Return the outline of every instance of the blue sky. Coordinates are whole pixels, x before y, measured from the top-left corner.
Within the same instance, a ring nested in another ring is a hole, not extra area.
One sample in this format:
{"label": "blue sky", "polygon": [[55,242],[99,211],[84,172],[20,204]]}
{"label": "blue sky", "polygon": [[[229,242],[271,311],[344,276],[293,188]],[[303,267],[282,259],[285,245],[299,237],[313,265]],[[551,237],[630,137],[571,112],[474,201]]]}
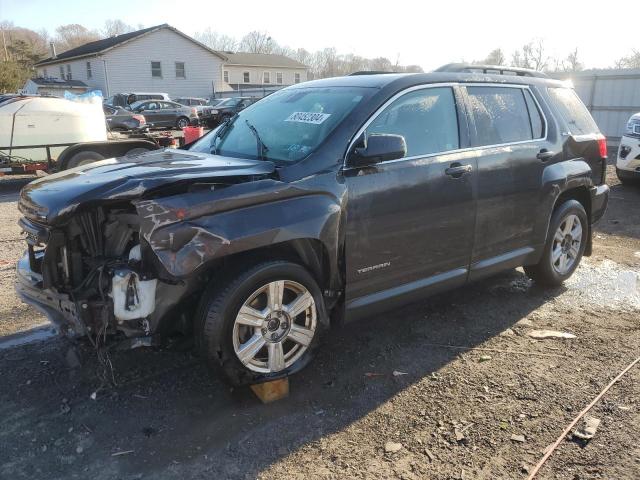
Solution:
{"label": "blue sky", "polygon": [[617,58],[630,53],[632,48],[640,47],[634,27],[625,28],[622,19],[630,4],[617,0],[609,0],[605,6],[576,1],[539,0],[534,3],[497,0],[459,0],[451,2],[429,2],[422,0],[372,0],[364,1],[326,0],[319,1],[289,0],[233,1],[190,0],[182,2],[163,0],[149,1],[127,0],[0,0],[0,18],[31,29],[45,28],[51,33],[60,24],[79,23],[91,28],[101,28],[106,19],[119,18],[132,25],[142,24],[146,26],[167,23],[191,35],[208,27],[237,38],[252,30],[267,31],[281,44],[313,50],[332,46],[342,53],[350,52],[364,56],[386,56],[394,61],[399,56],[400,64],[416,63],[428,70],[449,62],[482,58],[493,48],[501,47],[508,53],[535,38],[542,38],[550,55],[564,57],[577,46],[583,62],[592,67],[608,67]]}

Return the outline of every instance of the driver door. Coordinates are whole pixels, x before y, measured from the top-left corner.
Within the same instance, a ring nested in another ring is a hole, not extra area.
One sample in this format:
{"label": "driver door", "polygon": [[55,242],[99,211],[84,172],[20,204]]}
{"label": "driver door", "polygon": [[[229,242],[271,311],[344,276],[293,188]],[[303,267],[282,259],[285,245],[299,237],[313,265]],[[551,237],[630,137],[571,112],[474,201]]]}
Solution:
{"label": "driver door", "polygon": [[399,95],[370,120],[364,131],[364,136],[372,133],[403,135],[407,145],[407,156],[367,167],[345,168],[345,176],[348,193],[346,243],[346,305],[348,318],[354,318],[412,300],[418,299],[431,292],[464,284],[467,278],[472,250],[476,209],[475,189],[477,163],[472,152],[461,150],[469,144],[460,94],[453,86],[427,86],[409,90]]}

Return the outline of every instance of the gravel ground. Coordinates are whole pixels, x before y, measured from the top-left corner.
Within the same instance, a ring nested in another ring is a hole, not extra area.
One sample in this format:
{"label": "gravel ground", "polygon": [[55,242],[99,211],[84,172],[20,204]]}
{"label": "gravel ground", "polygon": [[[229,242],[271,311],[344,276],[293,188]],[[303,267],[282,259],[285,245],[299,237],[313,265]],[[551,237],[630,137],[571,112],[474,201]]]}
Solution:
{"label": "gravel ground", "polygon": [[[263,406],[246,389],[230,391],[189,353],[177,349],[112,352],[116,387],[100,388],[95,357],[85,344],[75,346],[82,366],[70,367],[67,342],[59,338],[0,351],[0,478],[59,479],[305,478],[526,479],[527,473],[580,410],[640,352],[640,187],[621,187],[611,174],[611,201],[607,215],[597,226],[593,256],[585,260],[566,286],[546,291],[532,284],[518,269],[386,315],[330,332],[315,362],[292,379],[289,399]],[[633,368],[590,412],[602,421],[594,438],[585,444],[567,437],[541,470],[538,479],[636,479],[640,470],[640,366]],[[43,319],[13,296],[13,264],[21,252],[14,195],[1,193],[1,273],[0,335],[39,325]],[[528,331],[545,328],[572,333],[577,338],[536,340],[527,336]]]}

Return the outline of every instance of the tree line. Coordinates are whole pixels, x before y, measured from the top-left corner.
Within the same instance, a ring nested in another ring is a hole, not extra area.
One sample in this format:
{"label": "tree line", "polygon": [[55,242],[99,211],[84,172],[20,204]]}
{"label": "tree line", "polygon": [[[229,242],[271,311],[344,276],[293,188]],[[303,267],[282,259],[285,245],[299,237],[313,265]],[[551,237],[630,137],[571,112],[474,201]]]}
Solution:
{"label": "tree line", "polygon": [[[142,24],[130,25],[118,19],[110,19],[99,29],[90,29],[78,24],[59,25],[50,35],[46,30],[36,31],[17,26],[7,21],[0,22],[0,93],[17,91],[34,72],[34,64],[50,55],[49,43],[54,42],[58,54],[92,41],[145,28]],[[194,38],[210,48],[224,52],[241,52],[279,54],[292,58],[308,66],[311,78],[321,78],[344,75],[358,71],[422,72],[420,65],[401,65],[398,58],[394,60],[384,57],[367,58],[350,53],[339,53],[335,47],[325,48],[312,52],[300,47],[291,47],[279,44],[268,32],[252,31],[238,39],[209,29],[195,33]],[[543,39],[534,39],[507,55],[502,48],[493,49],[485,58],[473,61],[473,63],[530,68],[541,71],[560,72],[579,71],[584,69],[576,47],[563,58],[558,58],[548,54]],[[632,50],[630,54],[617,59],[611,68],[630,69],[640,69],[640,51]]]}

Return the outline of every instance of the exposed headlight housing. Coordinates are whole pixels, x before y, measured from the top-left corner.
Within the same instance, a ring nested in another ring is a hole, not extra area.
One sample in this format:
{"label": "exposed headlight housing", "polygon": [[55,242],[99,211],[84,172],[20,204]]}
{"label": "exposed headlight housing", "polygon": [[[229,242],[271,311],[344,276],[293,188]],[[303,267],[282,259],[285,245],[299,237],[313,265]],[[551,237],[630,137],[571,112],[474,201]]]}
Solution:
{"label": "exposed headlight housing", "polygon": [[627,122],[625,135],[633,137],[640,137],[640,116],[635,116],[635,115],[630,118],[628,122]]}

